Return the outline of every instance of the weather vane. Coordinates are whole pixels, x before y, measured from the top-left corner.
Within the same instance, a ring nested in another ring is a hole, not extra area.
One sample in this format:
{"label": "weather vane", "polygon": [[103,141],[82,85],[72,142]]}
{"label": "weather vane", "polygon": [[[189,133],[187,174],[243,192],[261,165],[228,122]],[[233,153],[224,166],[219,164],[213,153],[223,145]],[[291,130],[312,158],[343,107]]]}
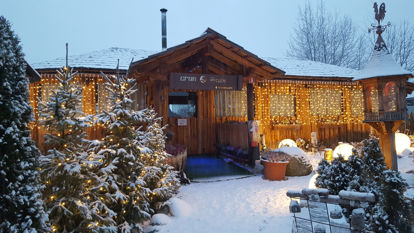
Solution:
{"label": "weather vane", "polygon": [[387,27],[391,26],[391,23],[389,22],[385,25],[381,25],[381,23],[385,17],[386,10],[385,9],[385,3],[382,3],[378,10],[378,4],[375,2],[373,6],[375,14],[375,19],[376,19],[378,23],[377,25],[373,24],[372,24],[370,29],[367,30],[370,32],[374,30],[376,31],[376,32],[379,36],[384,32]]}

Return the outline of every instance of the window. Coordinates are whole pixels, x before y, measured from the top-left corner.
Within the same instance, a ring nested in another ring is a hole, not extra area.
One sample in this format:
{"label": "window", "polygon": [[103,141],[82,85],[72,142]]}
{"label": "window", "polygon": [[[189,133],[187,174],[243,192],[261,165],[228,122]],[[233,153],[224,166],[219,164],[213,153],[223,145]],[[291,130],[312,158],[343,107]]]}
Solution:
{"label": "window", "polygon": [[287,117],[294,116],[295,114],[295,104],[294,97],[293,95],[283,94],[270,94],[270,116],[273,117],[278,117],[282,116]]}
{"label": "window", "polygon": [[169,95],[169,114],[168,112],[169,117],[196,117],[197,111],[197,94],[194,92],[170,92]]}
{"label": "window", "polygon": [[351,112],[352,116],[362,116],[364,111],[364,105],[363,107],[364,99],[362,90],[352,90],[351,93]]}
{"label": "window", "polygon": [[384,89],[383,93],[384,111],[387,112],[397,111],[397,96],[398,90],[396,84],[393,82],[387,82]]}
{"label": "window", "polygon": [[318,88],[310,90],[310,107],[311,115],[316,116],[340,116],[342,113],[342,94],[340,90]]}
{"label": "window", "polygon": [[378,90],[372,86],[365,90],[367,98],[366,101],[367,108],[368,112],[379,112],[379,105]]}
{"label": "window", "polygon": [[95,110],[97,114],[103,113],[104,111],[109,112],[111,111],[113,105],[109,99],[110,94],[109,90],[106,89],[106,83],[99,83],[97,89],[97,101],[96,108]]}
{"label": "window", "polygon": [[219,117],[247,117],[247,93],[245,87],[240,91],[223,91],[221,90],[215,91],[215,115]]}

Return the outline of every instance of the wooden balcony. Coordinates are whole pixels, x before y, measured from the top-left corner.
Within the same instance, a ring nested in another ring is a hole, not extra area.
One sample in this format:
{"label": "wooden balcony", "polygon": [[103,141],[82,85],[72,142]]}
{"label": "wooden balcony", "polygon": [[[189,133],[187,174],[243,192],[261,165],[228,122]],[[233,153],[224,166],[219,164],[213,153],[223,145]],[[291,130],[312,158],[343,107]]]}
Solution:
{"label": "wooden balcony", "polygon": [[406,120],[407,118],[407,112],[405,111],[395,111],[393,112],[366,112],[365,115],[364,122],[371,122],[390,121],[397,121]]}

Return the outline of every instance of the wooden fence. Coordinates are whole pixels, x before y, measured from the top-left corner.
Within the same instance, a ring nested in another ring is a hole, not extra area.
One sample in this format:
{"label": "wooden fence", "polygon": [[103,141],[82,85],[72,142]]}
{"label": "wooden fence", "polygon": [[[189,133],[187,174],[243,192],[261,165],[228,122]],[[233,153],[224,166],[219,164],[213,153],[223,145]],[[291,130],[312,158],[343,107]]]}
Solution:
{"label": "wooden fence", "polygon": [[310,143],[311,133],[316,132],[317,136],[318,144],[329,147],[334,147],[340,142],[353,142],[360,141],[366,138],[368,138],[371,130],[369,125],[361,123],[351,123],[349,124],[321,124],[308,126],[300,125],[270,125],[261,127],[263,133],[265,137],[265,143],[268,148],[277,148],[280,141],[284,139],[290,139],[294,140],[301,138]]}
{"label": "wooden fence", "polygon": [[[361,123],[352,123],[350,124],[322,124],[310,126],[305,126],[297,124],[293,125],[273,125],[261,126],[260,133],[264,135],[264,139],[265,143],[268,148],[277,148],[281,140],[286,139],[290,139],[294,140],[301,138],[310,143],[311,132],[316,132],[319,144],[329,147],[335,147],[340,142],[356,142],[368,138],[371,130],[369,125]],[[229,123],[221,123],[217,124],[217,145],[229,145],[246,149],[248,145],[248,131],[246,122],[233,122]]]}

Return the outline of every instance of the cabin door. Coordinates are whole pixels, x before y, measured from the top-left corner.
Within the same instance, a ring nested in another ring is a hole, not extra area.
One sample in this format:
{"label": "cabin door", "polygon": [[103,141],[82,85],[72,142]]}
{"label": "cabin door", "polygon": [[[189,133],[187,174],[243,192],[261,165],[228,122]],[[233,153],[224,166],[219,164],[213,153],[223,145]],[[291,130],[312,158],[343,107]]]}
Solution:
{"label": "cabin door", "polygon": [[182,91],[170,90],[168,94],[168,131],[173,135],[171,143],[186,145],[188,154],[210,154],[216,152],[216,130],[214,104],[214,90],[188,90]]}

